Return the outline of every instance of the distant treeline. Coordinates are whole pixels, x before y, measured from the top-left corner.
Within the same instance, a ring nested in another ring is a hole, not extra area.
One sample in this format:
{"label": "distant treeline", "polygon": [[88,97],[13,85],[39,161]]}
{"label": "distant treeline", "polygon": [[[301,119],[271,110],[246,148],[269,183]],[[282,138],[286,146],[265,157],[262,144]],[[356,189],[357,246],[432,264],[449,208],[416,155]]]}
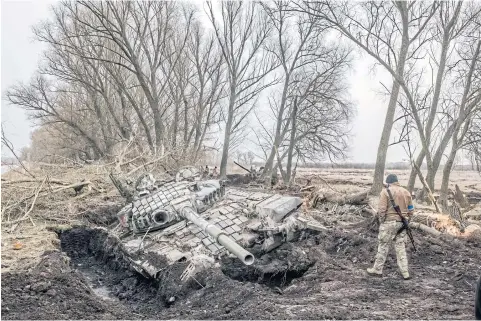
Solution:
{"label": "distant treeline", "polygon": [[[330,163],[317,163],[315,164],[305,164],[303,165],[299,164],[298,167],[303,168],[329,168],[362,169],[375,169],[375,163],[340,163],[336,164]],[[385,169],[396,170],[411,169],[411,165],[408,163],[387,163]],[[467,165],[455,165],[453,169],[456,170],[476,170],[474,165],[469,164]],[[421,165],[421,169],[427,169],[426,164]]]}
{"label": "distant treeline", "polygon": [[[375,169],[375,163],[336,163],[338,164],[330,163],[309,163],[307,164],[298,164],[298,168],[320,168],[347,169]],[[400,163],[387,163],[385,168],[388,170],[407,170],[411,169],[411,164],[404,162]],[[455,170],[462,170],[467,171],[472,170],[476,170],[475,165],[468,164],[466,165],[456,165],[452,168]],[[427,170],[425,162],[421,167],[421,169]],[[263,164],[255,162],[256,166],[263,166]]]}

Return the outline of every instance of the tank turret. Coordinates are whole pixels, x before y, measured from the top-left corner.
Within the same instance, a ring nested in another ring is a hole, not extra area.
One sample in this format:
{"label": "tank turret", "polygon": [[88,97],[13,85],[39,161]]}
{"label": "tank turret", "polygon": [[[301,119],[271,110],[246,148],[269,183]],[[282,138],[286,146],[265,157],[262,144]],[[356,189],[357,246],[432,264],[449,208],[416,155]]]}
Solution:
{"label": "tank turret", "polygon": [[[298,209],[302,204],[302,199],[298,197],[230,188],[226,189],[220,180],[200,180],[201,176],[199,170],[194,167],[185,167],[175,175],[175,179],[158,181],[151,174],[144,174],[137,182],[133,197],[129,197],[130,202],[118,212],[119,225],[110,231],[121,241],[122,257],[128,260],[132,267],[147,276],[156,278],[165,265],[181,261],[190,262],[182,280],[200,268],[204,268],[223,256],[234,256],[247,265],[253,264],[256,257],[248,250],[256,244],[261,245],[261,251],[270,252],[285,242],[295,240],[298,235],[298,231],[307,229],[322,230],[323,226],[303,216]],[[119,180],[114,180],[117,186]]]}

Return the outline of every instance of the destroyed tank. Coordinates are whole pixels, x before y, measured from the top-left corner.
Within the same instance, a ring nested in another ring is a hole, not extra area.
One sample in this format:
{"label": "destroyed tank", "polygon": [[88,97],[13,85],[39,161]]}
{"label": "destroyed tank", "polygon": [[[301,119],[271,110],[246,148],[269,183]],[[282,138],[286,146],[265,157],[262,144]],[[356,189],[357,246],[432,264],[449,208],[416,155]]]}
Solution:
{"label": "destroyed tank", "polygon": [[133,200],[120,210],[117,215],[119,223],[112,232],[120,239],[121,248],[131,267],[148,277],[157,278],[166,263],[170,265],[179,262],[190,262],[181,277],[182,281],[198,271],[208,267],[224,256],[235,256],[246,265],[252,265],[256,259],[249,249],[256,245],[261,247],[262,252],[270,252],[284,242],[294,240],[298,231],[306,229],[321,230],[326,228],[302,216],[298,210],[302,203],[302,198],[225,187],[221,180],[200,180],[200,171],[194,167],[186,167],[181,169],[172,181],[158,181],[150,174],[146,174],[138,180]]}

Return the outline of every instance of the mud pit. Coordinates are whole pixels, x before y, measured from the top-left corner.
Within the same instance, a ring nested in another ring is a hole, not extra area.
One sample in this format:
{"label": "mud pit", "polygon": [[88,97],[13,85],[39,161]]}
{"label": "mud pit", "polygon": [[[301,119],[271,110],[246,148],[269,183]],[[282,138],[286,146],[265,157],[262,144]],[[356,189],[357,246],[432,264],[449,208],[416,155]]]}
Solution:
{"label": "mud pit", "polygon": [[376,233],[364,227],[349,229],[333,229],[327,232],[305,235],[297,242],[284,245],[275,251],[258,258],[256,265],[247,268],[231,257],[222,260],[219,267],[211,269],[180,288],[176,281],[185,267],[182,263],[162,274],[159,281],[152,281],[128,269],[116,252],[114,243],[108,253],[101,251],[98,245],[107,235],[88,228],[73,229],[60,234],[61,251],[46,251],[37,266],[26,272],[8,272],[2,274],[2,315],[4,319],[181,319],[396,319],[404,318],[472,319],[474,314],[474,289],[476,280],[481,273],[481,247],[478,241],[442,240],[415,233],[418,252],[409,254],[413,280],[403,281],[398,273],[395,259],[391,252],[382,278],[371,278],[366,275],[365,268],[372,264],[376,245]]}

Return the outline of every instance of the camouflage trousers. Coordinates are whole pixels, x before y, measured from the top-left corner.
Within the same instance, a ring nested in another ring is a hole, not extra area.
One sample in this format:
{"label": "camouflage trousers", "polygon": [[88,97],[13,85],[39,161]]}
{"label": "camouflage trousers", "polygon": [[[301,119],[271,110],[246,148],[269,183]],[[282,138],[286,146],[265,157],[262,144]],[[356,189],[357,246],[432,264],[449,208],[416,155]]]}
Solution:
{"label": "camouflage trousers", "polygon": [[378,249],[373,268],[376,272],[382,273],[383,267],[387,257],[391,243],[394,241],[394,246],[396,254],[397,259],[397,263],[403,277],[409,277],[408,263],[405,246],[406,238],[406,233],[405,229],[401,234],[397,234],[398,230],[403,226],[401,222],[392,221],[390,222],[385,222],[380,225],[378,239]]}

